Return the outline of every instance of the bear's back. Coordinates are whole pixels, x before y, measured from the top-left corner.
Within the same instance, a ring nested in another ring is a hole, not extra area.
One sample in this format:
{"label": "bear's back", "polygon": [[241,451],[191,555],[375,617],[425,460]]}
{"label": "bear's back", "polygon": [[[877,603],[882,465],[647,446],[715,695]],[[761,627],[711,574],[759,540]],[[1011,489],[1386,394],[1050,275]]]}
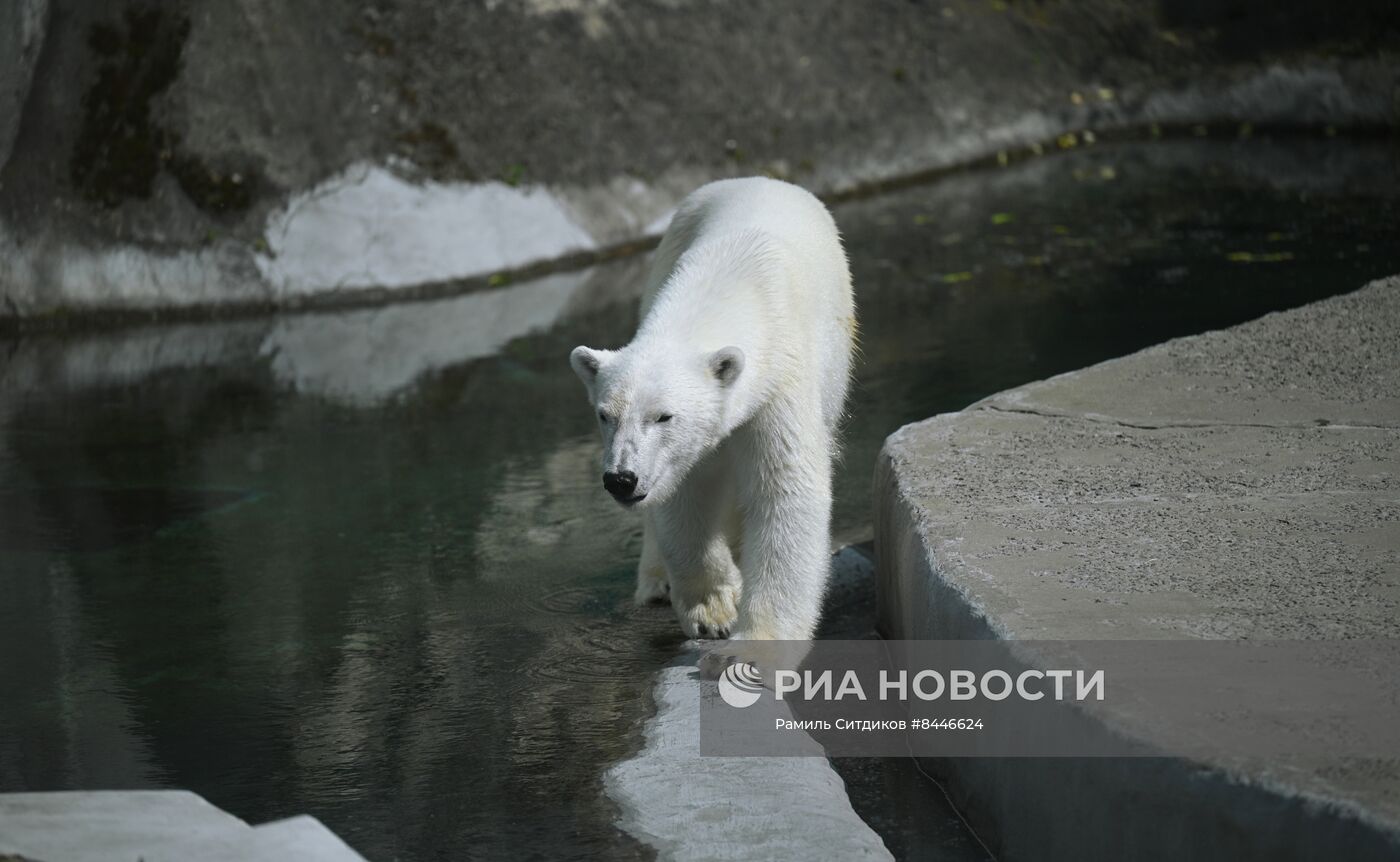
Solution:
{"label": "bear's back", "polygon": [[835,222],[823,204],[808,191],[792,184],[764,177],[751,177],[714,181],[692,192],[679,206],[653,260],[643,298],[643,317],[687,250],[697,243],[720,235],[759,232],[779,241],[789,252],[794,262],[805,270],[796,280],[807,289],[830,293],[837,303],[849,305],[850,277]]}

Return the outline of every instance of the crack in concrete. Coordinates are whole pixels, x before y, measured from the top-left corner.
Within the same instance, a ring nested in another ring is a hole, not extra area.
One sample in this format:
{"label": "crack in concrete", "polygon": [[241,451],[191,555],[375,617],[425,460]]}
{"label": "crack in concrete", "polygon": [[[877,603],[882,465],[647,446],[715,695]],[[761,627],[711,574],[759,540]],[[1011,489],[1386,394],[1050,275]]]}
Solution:
{"label": "crack in concrete", "polygon": [[1052,513],[1058,510],[1071,510],[1080,511],[1098,508],[1123,508],[1136,506],[1162,508],[1186,504],[1213,503],[1237,505],[1270,503],[1282,500],[1337,499],[1375,499],[1378,504],[1400,505],[1400,498],[1377,497],[1375,491],[1369,489],[1355,490],[1312,489],[1307,491],[1284,493],[1270,491],[1266,493],[1246,493],[1235,496],[1207,491],[1161,493],[1154,496],[1120,497],[1105,497],[1082,500],[1065,499],[986,507],[976,510],[980,515],[1013,515],[1029,513]]}
{"label": "crack in concrete", "polygon": [[1044,418],[1073,419],[1140,430],[1204,429],[1209,428],[1250,428],[1276,430],[1363,430],[1400,431],[1400,426],[1322,422],[1318,423],[1276,423],[1187,422],[1151,424],[1136,423],[1101,415],[1049,412],[1027,408],[1014,408],[988,404],[982,404],[969,409],[1009,414],[1018,414],[1036,416]]}

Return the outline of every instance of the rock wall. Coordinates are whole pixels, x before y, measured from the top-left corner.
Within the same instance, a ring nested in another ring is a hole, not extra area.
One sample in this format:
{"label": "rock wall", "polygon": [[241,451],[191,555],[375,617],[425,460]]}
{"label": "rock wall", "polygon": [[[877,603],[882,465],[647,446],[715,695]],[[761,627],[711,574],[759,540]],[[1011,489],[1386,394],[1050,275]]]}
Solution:
{"label": "rock wall", "polygon": [[656,232],[682,194],[710,177],[766,172],[827,192],[955,163],[1088,128],[1204,120],[1392,128],[1400,115],[1400,12],[1381,0],[1353,4],[1341,15],[1312,0],[1280,10],[1254,0],[1217,4],[1170,0],[870,2],[810,0],[745,5],[721,0],[490,0],[469,5],[407,0],[271,2],[267,0],[23,0],[0,14],[0,155],[0,317],[33,319],[58,313],[272,306],[372,289],[421,287],[601,249]]}
{"label": "rock wall", "polygon": [[0,7],[0,167],[8,160],[18,128],[23,106],[43,42],[48,8],[48,0],[15,0]]}

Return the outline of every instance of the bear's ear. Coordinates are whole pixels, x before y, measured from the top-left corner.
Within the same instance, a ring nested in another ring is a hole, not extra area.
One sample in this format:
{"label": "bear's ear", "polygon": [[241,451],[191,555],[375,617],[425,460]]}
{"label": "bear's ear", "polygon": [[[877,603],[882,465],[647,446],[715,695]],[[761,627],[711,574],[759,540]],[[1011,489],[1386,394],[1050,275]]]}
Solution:
{"label": "bear's ear", "polygon": [[728,387],[737,379],[744,367],[745,359],[743,351],[739,347],[731,346],[719,350],[710,355],[708,362],[709,367],[712,374],[722,387]]}
{"label": "bear's ear", "polygon": [[570,363],[575,372],[586,385],[591,386],[595,380],[601,367],[607,351],[595,351],[583,346],[578,346],[571,352]]}

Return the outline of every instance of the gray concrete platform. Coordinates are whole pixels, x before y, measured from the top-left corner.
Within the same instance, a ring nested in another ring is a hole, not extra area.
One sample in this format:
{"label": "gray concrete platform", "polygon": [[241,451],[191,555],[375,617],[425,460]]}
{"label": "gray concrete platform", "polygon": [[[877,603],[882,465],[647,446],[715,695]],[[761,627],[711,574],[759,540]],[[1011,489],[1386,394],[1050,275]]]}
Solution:
{"label": "gray concrete platform", "polygon": [[[961,411],[905,427],[888,439],[876,473],[879,624],[893,638],[1121,639],[1202,638],[1354,639],[1400,637],[1400,278],[1390,278],[1343,296],[1218,332],[1173,341],[1137,354],[999,394]],[[1170,761],[951,761],[940,764],[975,823],[1006,858],[1171,858],[1308,857],[1395,858],[1400,849],[1400,751],[1393,758],[1338,762],[1322,769],[1293,769],[1284,762],[1262,773],[1228,766]]]}
{"label": "gray concrete platform", "polygon": [[109,862],[140,860],[147,862],[253,862],[257,860],[303,860],[307,862],[363,862],[363,858],[317,820],[305,815],[253,826],[188,791],[90,791],[0,794],[0,859],[17,859],[41,862]]}

